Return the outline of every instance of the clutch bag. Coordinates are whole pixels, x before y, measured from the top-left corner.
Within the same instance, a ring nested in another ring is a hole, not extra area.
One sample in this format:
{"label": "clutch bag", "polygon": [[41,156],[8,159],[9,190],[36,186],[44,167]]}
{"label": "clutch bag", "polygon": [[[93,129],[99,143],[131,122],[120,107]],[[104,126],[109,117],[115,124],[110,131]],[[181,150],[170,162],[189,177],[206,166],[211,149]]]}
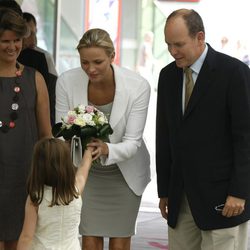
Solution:
{"label": "clutch bag", "polygon": [[82,146],[80,137],[78,137],[74,136],[73,138],[72,136],[71,143],[71,155],[73,164],[77,167],[78,167],[82,159]]}

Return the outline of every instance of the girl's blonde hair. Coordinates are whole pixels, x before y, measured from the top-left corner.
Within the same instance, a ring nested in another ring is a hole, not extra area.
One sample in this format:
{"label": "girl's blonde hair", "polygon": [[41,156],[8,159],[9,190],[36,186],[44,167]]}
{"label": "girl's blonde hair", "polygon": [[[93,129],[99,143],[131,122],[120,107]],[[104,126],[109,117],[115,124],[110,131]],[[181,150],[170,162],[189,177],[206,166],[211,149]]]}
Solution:
{"label": "girl's blonde hair", "polygon": [[33,154],[30,174],[28,178],[27,186],[27,190],[32,202],[38,206],[42,202],[44,193],[44,185],[52,187],[52,200],[50,206],[59,205],[68,205],[73,199],[78,197],[79,194],[75,186],[75,168],[73,164],[71,159],[69,146],[63,141],[59,139],[53,138],[47,138],[39,140],[35,145]]}
{"label": "girl's blonde hair", "polygon": [[78,51],[83,48],[97,47],[102,48],[104,49],[108,57],[109,56],[114,56],[115,52],[114,46],[112,41],[108,32],[102,29],[98,28],[94,28],[89,30],[84,33],[77,46],[77,49]]}

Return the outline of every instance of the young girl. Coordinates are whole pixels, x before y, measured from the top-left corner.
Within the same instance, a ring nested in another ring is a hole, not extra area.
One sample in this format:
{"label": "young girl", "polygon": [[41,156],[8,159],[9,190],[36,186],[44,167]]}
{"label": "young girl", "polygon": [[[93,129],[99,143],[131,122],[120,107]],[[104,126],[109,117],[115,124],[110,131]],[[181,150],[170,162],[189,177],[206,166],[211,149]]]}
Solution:
{"label": "young girl", "polygon": [[25,209],[25,218],[23,228],[18,243],[17,250],[29,250],[27,249],[42,250],[50,249],[57,250],[76,250],[81,249],[78,237],[78,228],[80,221],[81,206],[82,206],[81,194],[84,188],[88,174],[92,161],[92,148],[86,149],[81,162],[76,172],[71,160],[70,151],[69,147],[63,140],[52,138],[46,138],[39,141],[35,146],[33,155],[31,172],[28,181],[28,196]]}

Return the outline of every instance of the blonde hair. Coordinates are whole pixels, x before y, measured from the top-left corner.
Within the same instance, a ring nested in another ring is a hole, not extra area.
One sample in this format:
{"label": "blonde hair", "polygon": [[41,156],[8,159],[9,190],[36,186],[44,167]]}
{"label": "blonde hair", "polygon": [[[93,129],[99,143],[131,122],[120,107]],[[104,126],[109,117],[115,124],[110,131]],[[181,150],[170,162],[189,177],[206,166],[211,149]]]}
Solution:
{"label": "blonde hair", "polygon": [[44,193],[44,185],[52,187],[52,200],[50,206],[59,205],[67,205],[75,198],[79,196],[78,192],[75,186],[75,168],[72,163],[71,159],[69,146],[63,141],[59,139],[53,138],[47,138],[39,140],[35,145],[32,160],[31,171],[28,179],[27,186],[27,190],[32,202],[37,206],[42,202]]}
{"label": "blonde hair", "polygon": [[115,53],[115,51],[113,43],[108,32],[102,29],[98,28],[94,28],[89,30],[84,33],[77,46],[77,49],[78,51],[83,48],[97,47],[102,48],[104,49],[108,57],[109,56],[113,56]]}

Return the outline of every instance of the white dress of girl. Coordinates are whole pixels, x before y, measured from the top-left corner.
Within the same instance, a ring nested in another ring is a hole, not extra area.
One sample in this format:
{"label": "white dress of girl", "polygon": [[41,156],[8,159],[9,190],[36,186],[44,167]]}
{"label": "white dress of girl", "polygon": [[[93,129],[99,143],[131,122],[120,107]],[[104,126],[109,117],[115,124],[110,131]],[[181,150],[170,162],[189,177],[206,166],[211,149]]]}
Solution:
{"label": "white dress of girl", "polygon": [[68,205],[64,205],[49,207],[50,203],[52,199],[52,188],[45,185],[44,190],[44,195],[43,200],[38,209],[38,218],[36,230],[33,240],[32,245],[32,250],[81,250],[80,242],[78,238],[79,232],[78,225],[79,227],[82,202],[81,196],[75,199]]}

